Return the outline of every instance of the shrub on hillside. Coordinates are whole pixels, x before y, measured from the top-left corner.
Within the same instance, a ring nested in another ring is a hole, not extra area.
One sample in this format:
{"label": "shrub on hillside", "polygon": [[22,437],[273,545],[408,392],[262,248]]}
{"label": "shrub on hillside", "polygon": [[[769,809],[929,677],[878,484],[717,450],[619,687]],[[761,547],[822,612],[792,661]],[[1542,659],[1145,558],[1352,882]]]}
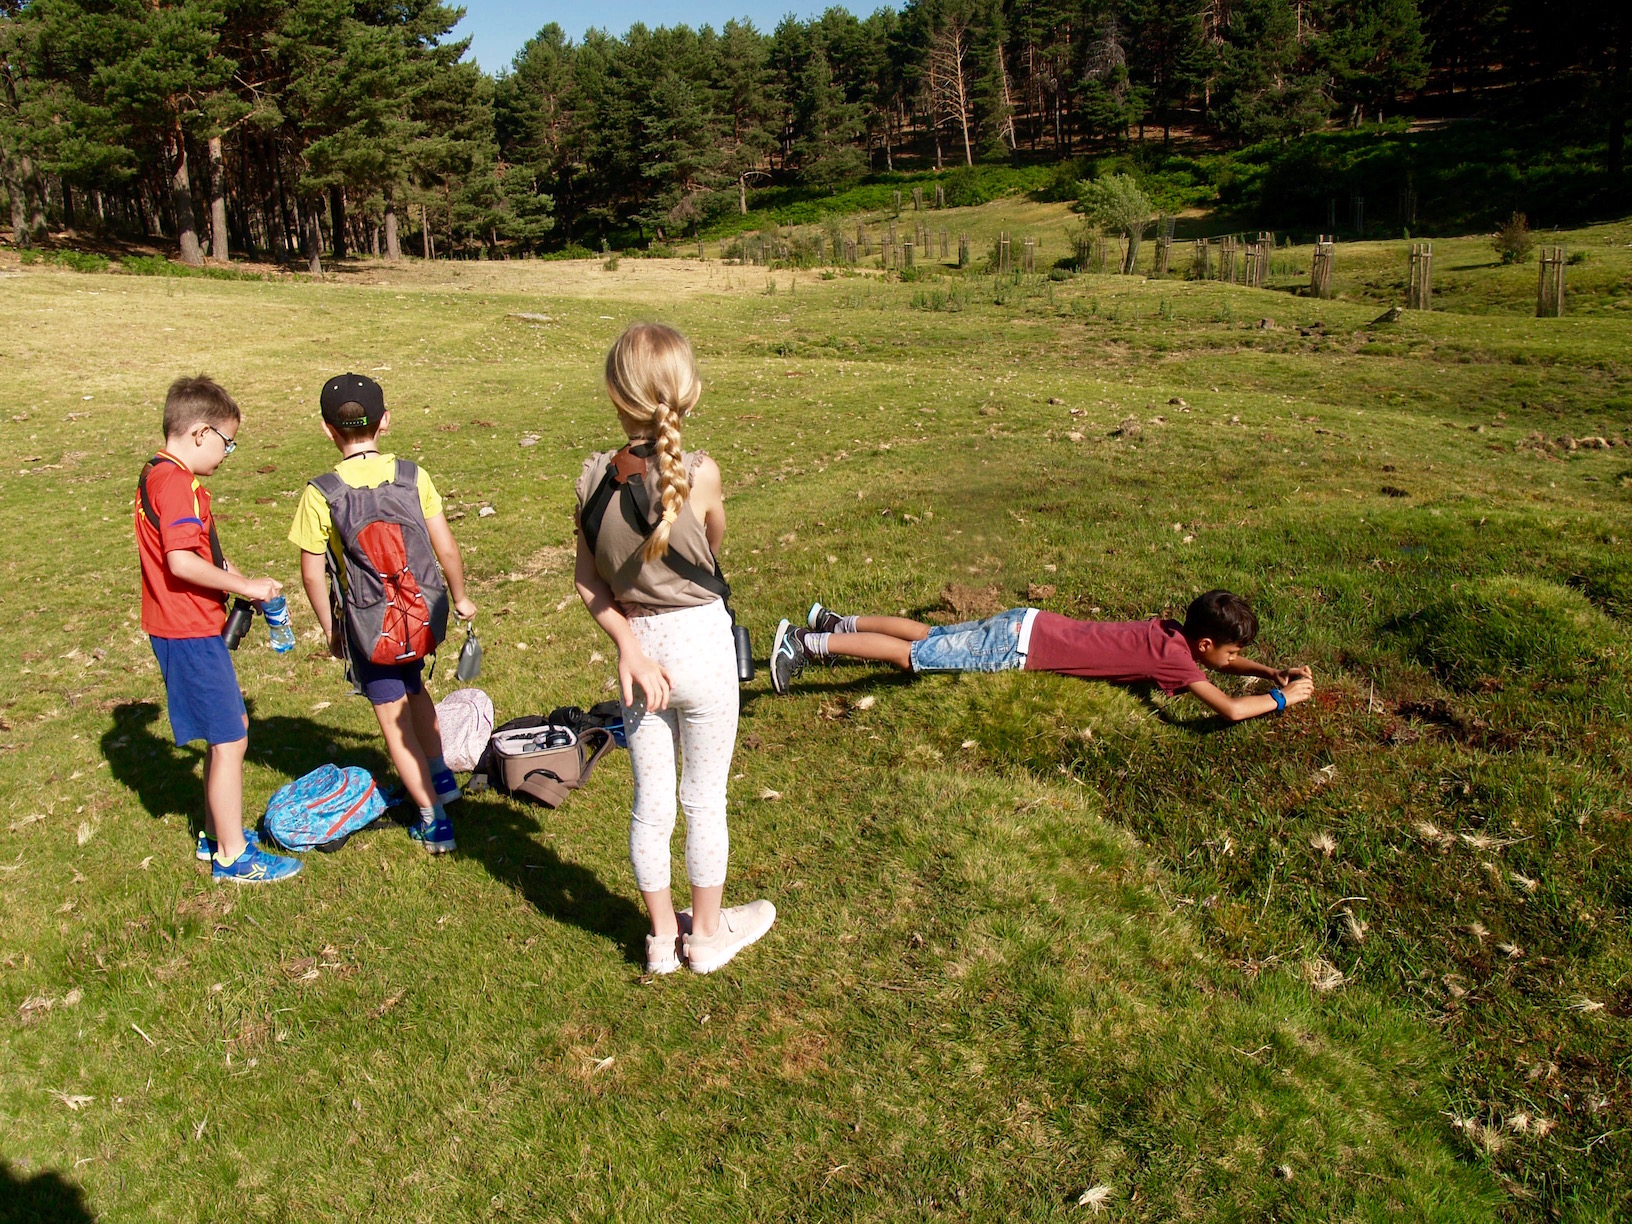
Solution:
{"label": "shrub on hillside", "polygon": [[1504,265],[1518,264],[1527,260],[1534,246],[1534,240],[1525,213],[1514,212],[1497,232],[1492,241],[1493,248],[1499,255]]}

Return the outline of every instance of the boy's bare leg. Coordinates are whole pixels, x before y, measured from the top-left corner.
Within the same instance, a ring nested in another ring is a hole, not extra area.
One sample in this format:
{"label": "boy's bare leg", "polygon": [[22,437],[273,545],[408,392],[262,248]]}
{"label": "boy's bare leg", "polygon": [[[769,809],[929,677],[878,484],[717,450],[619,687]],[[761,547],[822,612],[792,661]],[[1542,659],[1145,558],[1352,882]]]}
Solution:
{"label": "boy's bare leg", "polygon": [[920,639],[906,639],[878,632],[867,631],[852,634],[834,633],[828,635],[826,651],[827,655],[888,662],[906,670],[911,670],[911,641]]}
{"label": "boy's bare leg", "polygon": [[413,729],[419,746],[427,761],[443,756],[443,747],[435,704],[428,693],[423,690],[408,697]]}
{"label": "boy's bare leg", "polygon": [[204,765],[204,778],[206,805],[205,833],[216,840],[220,857],[227,863],[235,862],[246,848],[242,822],[242,799],[243,765],[247,749],[247,735],[235,742],[208,745]]}
{"label": "boy's bare leg", "polygon": [[428,764],[416,733],[408,696],[391,702],[374,706],[375,711],[392,762],[402,780],[410,798],[417,808],[430,809],[436,805]]}
{"label": "boy's bare leg", "polygon": [[904,617],[882,616],[857,616],[856,621],[856,630],[858,634],[881,634],[908,642],[923,640],[930,634],[930,626]]}

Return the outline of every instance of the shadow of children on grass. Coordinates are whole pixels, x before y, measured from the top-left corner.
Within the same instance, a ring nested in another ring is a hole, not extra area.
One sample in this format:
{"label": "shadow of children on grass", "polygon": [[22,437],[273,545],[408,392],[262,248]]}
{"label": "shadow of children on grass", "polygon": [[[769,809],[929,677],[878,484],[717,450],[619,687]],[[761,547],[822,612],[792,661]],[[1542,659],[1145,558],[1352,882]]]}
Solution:
{"label": "shadow of children on grass", "polygon": [[[101,737],[101,749],[114,777],[136,795],[145,810],[156,820],[170,813],[185,814],[193,834],[201,827],[203,808],[202,775],[203,746],[196,744],[178,747],[172,741],[159,704],[134,700],[112,708],[112,725]],[[252,720],[247,760],[293,779],[325,763],[361,766],[378,779],[386,776],[391,767],[376,735],[367,735],[302,717],[277,716],[256,719],[252,702],[245,701]],[[255,825],[263,797],[245,795],[245,823]]]}
{"label": "shadow of children on grass", "polygon": [[29,1177],[0,1158],[0,1224],[92,1224],[94,1217],[80,1188],[57,1171],[44,1170]]}
{"label": "shadow of children on grass", "polygon": [[[460,854],[479,860],[494,878],[514,889],[542,915],[612,941],[632,963],[643,964],[646,921],[640,909],[628,898],[611,892],[591,870],[565,859],[543,844],[542,829],[551,812],[488,792],[464,799],[454,813]],[[203,805],[201,766],[204,751],[200,745],[174,746],[159,704],[135,700],[115,707],[100,745],[114,778],[129,789],[154,820],[171,813],[186,815],[193,836],[201,826]],[[251,718],[248,759],[293,780],[325,763],[362,766],[382,785],[395,776],[378,737],[301,717],[279,716],[257,718],[248,702]],[[261,807],[269,796],[245,795],[245,824],[258,825]],[[412,807],[396,806],[388,815],[401,825],[412,815]]]}
{"label": "shadow of children on grass", "polygon": [[644,938],[650,929],[644,913],[629,897],[610,891],[592,870],[562,857],[544,842],[548,821],[561,818],[559,812],[487,791],[461,800],[456,823],[461,853],[479,859],[494,879],[509,886],[541,915],[604,938],[618,947],[630,963],[644,966]]}

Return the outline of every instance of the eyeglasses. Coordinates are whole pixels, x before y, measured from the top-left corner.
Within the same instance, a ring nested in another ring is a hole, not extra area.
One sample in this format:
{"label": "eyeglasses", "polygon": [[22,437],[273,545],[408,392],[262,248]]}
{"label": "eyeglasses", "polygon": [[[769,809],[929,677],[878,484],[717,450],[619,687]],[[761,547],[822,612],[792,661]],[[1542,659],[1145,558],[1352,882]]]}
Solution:
{"label": "eyeglasses", "polygon": [[207,425],[205,427],[219,436],[224,444],[224,456],[229,456],[234,453],[236,447],[236,443],[234,439],[229,437],[213,426]]}

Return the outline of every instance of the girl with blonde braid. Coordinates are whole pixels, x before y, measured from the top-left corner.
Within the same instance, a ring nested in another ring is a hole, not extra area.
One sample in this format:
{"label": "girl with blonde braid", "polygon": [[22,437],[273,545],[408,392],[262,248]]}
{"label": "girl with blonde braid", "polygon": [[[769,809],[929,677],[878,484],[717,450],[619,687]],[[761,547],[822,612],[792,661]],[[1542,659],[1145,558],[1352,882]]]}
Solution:
{"label": "girl with blonde braid", "polygon": [[[630,445],[589,457],[578,482],[576,587],[588,610],[616,646],[625,731],[634,779],[629,855],[653,925],[646,945],[648,973],[670,973],[685,959],[695,972],[712,972],[767,933],[776,911],[768,900],[722,909],[729,848],[725,795],[738,722],[738,683],[730,617],[720,597],[694,577],[713,570],[726,525],[720,471],[707,455],[682,449],[682,422],[700,398],[701,386],[691,346],[677,330],[660,324],[635,324],[625,331],[606,356],[605,383]],[[670,844],[676,819],[676,748],[684,760],[678,789],[687,824],[685,856],[693,909],[677,915],[670,895]]]}

